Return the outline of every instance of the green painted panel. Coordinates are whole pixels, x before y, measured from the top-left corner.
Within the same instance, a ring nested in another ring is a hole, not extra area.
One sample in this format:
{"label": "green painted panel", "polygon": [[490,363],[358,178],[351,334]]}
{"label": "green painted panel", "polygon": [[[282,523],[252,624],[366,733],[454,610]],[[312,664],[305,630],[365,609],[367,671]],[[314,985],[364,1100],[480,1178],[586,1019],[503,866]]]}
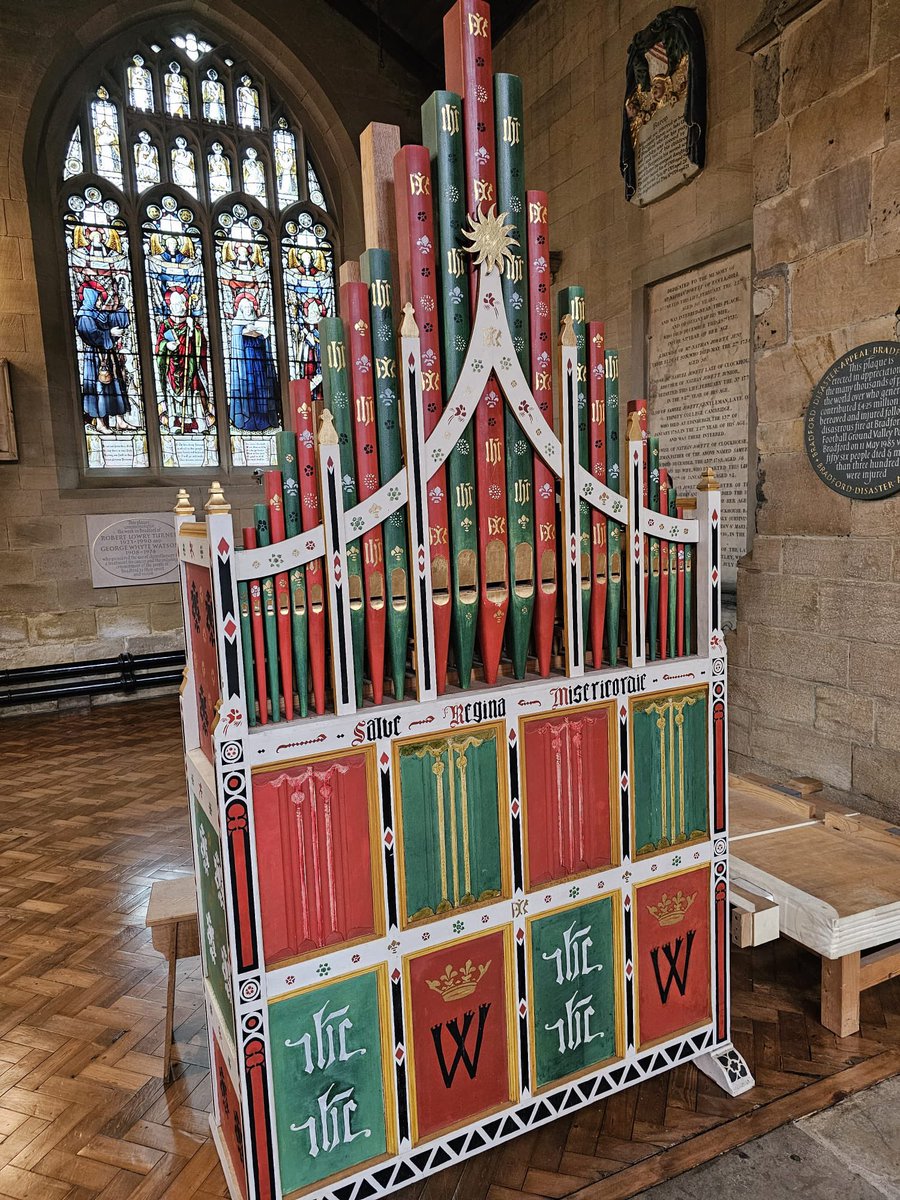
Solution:
{"label": "green painted panel", "polygon": [[531,991],[534,1014],[533,1043],[537,1087],[541,1087],[582,1072],[616,1056],[616,973],[614,925],[615,909],[612,897],[607,897],[534,920],[529,925],[532,969]]}
{"label": "green painted panel", "polygon": [[381,1014],[377,972],[371,971],[296,994],[269,1005],[269,1025],[281,1185],[284,1194],[312,1185],[388,1153],[388,1121],[379,1026]]}
{"label": "green painted panel", "polygon": [[225,887],[223,859],[219,835],[199,803],[193,800],[196,837],[195,854],[200,887],[199,923],[204,975],[208,980],[226,1028],[233,1033],[234,1019],[231,986],[229,945],[225,907]]}
{"label": "green painted panel", "polygon": [[707,758],[707,697],[706,688],[648,698],[632,703],[634,825],[634,847],[638,854],[681,844],[708,834]]}
{"label": "green painted panel", "polygon": [[502,890],[501,845],[498,799],[499,790],[497,730],[487,729],[428,739],[400,747],[400,777],[405,908],[409,920],[446,912],[499,896]]}

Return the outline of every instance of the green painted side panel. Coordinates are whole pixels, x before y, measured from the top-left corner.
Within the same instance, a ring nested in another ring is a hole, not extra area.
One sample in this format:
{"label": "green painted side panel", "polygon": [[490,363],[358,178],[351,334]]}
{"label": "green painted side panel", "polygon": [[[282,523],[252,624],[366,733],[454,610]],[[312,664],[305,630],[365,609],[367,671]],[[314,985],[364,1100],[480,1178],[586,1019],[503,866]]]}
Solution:
{"label": "green painted side panel", "polygon": [[704,689],[642,699],[632,704],[633,742],[634,848],[638,854],[677,845],[708,834],[707,762],[707,695]]}
{"label": "green painted side panel", "polygon": [[[322,357],[322,381],[325,406],[332,414],[339,441],[344,512],[357,504],[358,498],[354,452],[349,379],[347,374],[343,321],[337,317],[321,317],[319,325],[320,342]],[[357,705],[362,706],[363,686],[365,623],[361,543],[357,539],[347,544],[348,574],[348,585],[350,593],[350,611]]]}
{"label": "green painted side panel", "polygon": [[[375,372],[374,387],[380,479],[383,483],[393,478],[402,467],[401,425],[393,300],[394,294],[389,250],[369,249],[361,257],[361,276],[370,289],[371,330]],[[390,603],[387,612],[388,647],[395,698],[403,698],[410,616],[410,585],[405,508],[383,521],[384,552]]]}
{"label": "green painted side panel", "polygon": [[[454,92],[436,91],[422,107],[423,141],[430,151],[435,202],[435,258],[438,265],[438,291],[442,317],[441,324],[444,394],[448,402],[462,369],[470,333],[469,285],[466,254],[460,234],[466,215],[461,99]],[[477,628],[478,592],[477,515],[472,422],[465,428],[446,462],[451,550],[451,581],[453,592],[452,643],[461,689],[470,686]]]}
{"label": "green painted side panel", "polygon": [[282,1192],[286,1194],[385,1155],[388,1149],[387,1122],[394,1119],[386,1113],[379,1026],[381,1013],[377,973],[370,971],[273,1002],[268,1011]]}
{"label": "green painted side panel", "polygon": [[502,889],[498,754],[499,749],[496,729],[431,738],[400,748],[400,791],[405,908],[409,920],[447,912],[499,896]]}
{"label": "green painted side panel", "polygon": [[219,835],[200,805],[194,799],[195,851],[199,883],[199,924],[203,971],[209,983],[225,1027],[234,1032],[234,1015],[231,991],[230,959],[225,902],[224,866]]}
{"label": "green painted side panel", "polygon": [[541,1087],[577,1073],[581,1073],[616,1055],[616,976],[614,927],[615,909],[612,897],[605,897],[587,904],[555,913],[529,923],[532,970],[532,1002],[534,1006],[534,1048],[537,1085]]}

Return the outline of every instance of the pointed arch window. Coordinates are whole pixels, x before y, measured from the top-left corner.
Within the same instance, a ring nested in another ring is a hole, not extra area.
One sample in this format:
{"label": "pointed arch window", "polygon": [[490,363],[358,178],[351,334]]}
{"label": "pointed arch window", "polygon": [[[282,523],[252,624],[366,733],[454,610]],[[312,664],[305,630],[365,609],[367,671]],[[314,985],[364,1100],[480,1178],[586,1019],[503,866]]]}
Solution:
{"label": "pointed arch window", "polygon": [[201,30],[179,28],[151,42],[137,37],[121,59],[107,62],[68,133],[59,169],[61,225],[70,294],[72,355],[84,438],[84,462],[88,472],[215,471],[273,465],[288,382],[293,378],[308,378],[317,394],[321,385],[318,320],[335,312],[334,268],[337,235],[320,176],[307,154],[301,127],[262,75],[237,52]]}

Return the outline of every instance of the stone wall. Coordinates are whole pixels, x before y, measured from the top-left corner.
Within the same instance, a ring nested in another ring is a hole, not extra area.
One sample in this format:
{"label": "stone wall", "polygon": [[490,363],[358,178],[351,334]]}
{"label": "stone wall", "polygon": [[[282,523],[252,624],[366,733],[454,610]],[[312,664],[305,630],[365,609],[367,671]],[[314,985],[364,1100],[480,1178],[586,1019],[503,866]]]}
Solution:
{"label": "stone wall", "polygon": [[621,396],[627,398],[643,392],[643,346],[632,342],[641,333],[632,316],[644,284],[748,241],[751,210],[751,89],[749,56],[735,49],[749,21],[746,4],[738,0],[699,0],[695,5],[704,27],[708,61],[708,164],[692,184],[643,209],[625,201],[619,157],[627,48],[634,34],[648,24],[668,4],[633,0],[541,0],[506,35],[494,55],[495,69],[520,74],[524,82],[527,186],[548,191],[551,250],[563,252],[557,286],[579,283],[585,288],[587,315],[607,322],[607,343],[620,351]]}
{"label": "stone wall", "polygon": [[832,493],[813,475],[802,446],[802,418],[813,386],[833,360],[858,343],[894,336],[900,288],[900,32],[897,5],[889,0],[824,0],[754,53],[753,236],[755,263],[755,372],[759,454],[757,536],[739,577],[739,635],[731,649],[732,757],[736,766],[774,774],[809,773],[896,820],[900,751],[900,497],[872,502],[852,501]]}
{"label": "stone wall", "polygon": [[[48,363],[69,355],[61,321],[68,319],[58,293],[59,279],[45,279],[35,268],[35,238],[52,250],[57,234],[47,183],[50,167],[42,150],[47,137],[72,124],[71,113],[53,112],[56,99],[67,78],[97,45],[153,15],[183,14],[235,42],[257,62],[298,115],[333,194],[343,232],[345,254],[358,255],[363,242],[357,145],[359,133],[371,119],[399,123],[409,139],[417,135],[422,84],[391,58],[379,69],[377,48],[322,0],[304,0],[302,22],[290,0],[269,0],[251,5],[219,0],[213,6],[196,0],[176,4],[130,0],[40,0],[40,18],[25,29],[22,0],[0,0],[0,356],[10,360],[20,462],[0,464],[0,668],[52,663],[183,646],[177,585],[93,589],[90,576],[84,513],[164,511],[173,508],[175,487],[73,488],[68,463],[75,460],[74,433],[50,414],[71,411],[71,397],[48,381]],[[228,489],[233,504],[246,507],[256,498],[254,485]],[[195,485],[192,498],[201,506],[205,497]],[[69,378],[65,369],[49,376]]]}

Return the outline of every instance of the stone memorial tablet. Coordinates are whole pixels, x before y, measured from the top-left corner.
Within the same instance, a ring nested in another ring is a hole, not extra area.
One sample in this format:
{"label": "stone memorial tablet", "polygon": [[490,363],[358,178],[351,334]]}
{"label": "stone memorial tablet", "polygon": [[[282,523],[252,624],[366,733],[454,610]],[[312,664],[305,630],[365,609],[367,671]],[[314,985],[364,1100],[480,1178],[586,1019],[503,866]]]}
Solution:
{"label": "stone memorial tablet", "polygon": [[805,417],[805,445],[810,462],[820,479],[836,493],[853,499],[872,500],[884,498],[900,491],[900,342],[884,341],[863,344],[847,352],[826,371],[814,389]]}
{"label": "stone memorial tablet", "polygon": [[86,516],[93,587],[107,587],[178,582],[178,570],[173,513],[148,513]]}
{"label": "stone memorial tablet", "polygon": [[621,165],[627,199],[643,206],[666,195],[694,176],[705,165],[706,69],[703,30],[695,10],[679,7],[664,11],[634,37],[628,51],[621,145]]}
{"label": "stone memorial tablet", "polygon": [[672,471],[679,494],[692,493],[705,466],[714,463],[722,486],[722,572],[726,584],[736,582],[736,563],[747,549],[750,355],[750,250],[743,250],[701,265],[649,287],[648,344],[648,401],[653,426],[660,429],[660,459]]}

